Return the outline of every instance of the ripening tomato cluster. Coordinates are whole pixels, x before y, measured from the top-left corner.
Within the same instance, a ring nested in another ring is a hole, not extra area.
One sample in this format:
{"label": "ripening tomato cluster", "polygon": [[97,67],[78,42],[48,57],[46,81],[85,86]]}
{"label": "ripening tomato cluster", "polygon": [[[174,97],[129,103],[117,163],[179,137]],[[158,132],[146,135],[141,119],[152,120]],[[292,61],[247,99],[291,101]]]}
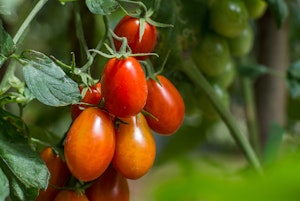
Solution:
{"label": "ripening tomato cluster", "polygon": [[[159,75],[154,79],[147,79],[144,71],[139,61],[147,58],[147,56],[134,55],[122,58],[110,58],[105,66],[99,83],[87,88],[80,87],[83,98],[80,104],[71,105],[71,115],[73,122],[69,129],[64,142],[64,156],[66,163],[62,162],[59,156],[55,155],[52,150],[48,148],[50,158],[43,158],[51,174],[50,184],[60,187],[67,181],[59,174],[71,175],[81,182],[89,182],[93,183],[79,197],[74,191],[66,190],[58,191],[49,186],[46,192],[41,192],[37,200],[48,200],[55,198],[55,201],[65,200],[114,201],[129,201],[129,191],[127,179],[137,179],[145,175],[151,168],[155,160],[156,152],[156,145],[152,131],[162,135],[171,135],[179,129],[184,119],[185,107],[183,100],[179,92],[175,87],[166,77]],[[116,27],[114,32],[120,37],[126,37],[133,53],[149,53],[153,51],[156,43],[156,27],[146,23],[144,34],[140,40],[138,19],[125,16]],[[53,158],[59,162],[59,166],[49,161]],[[117,50],[121,46],[116,39],[115,44]],[[58,170],[64,170],[68,172],[62,173]],[[55,181],[60,180],[61,184]]]}
{"label": "ripening tomato cluster", "polygon": [[[198,67],[203,73],[212,85],[216,93],[227,107],[229,106],[229,95],[227,89],[231,84],[235,78],[236,72],[234,59],[237,58],[242,57],[249,53],[253,47],[254,35],[253,27],[251,25],[251,20],[259,18],[264,13],[267,3],[263,0],[224,0],[220,1],[212,1],[208,8],[208,28],[201,39],[199,45],[193,50],[193,57]],[[217,119],[219,116],[206,96],[201,94],[199,98],[200,105],[203,112],[204,116],[210,119]]]}

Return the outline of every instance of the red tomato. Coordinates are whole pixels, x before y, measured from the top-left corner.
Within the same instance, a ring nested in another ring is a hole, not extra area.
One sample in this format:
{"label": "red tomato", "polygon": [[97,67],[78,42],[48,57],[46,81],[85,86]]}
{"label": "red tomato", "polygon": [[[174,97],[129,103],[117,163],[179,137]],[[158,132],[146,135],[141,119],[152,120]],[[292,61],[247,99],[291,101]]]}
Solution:
{"label": "red tomato", "polygon": [[70,172],[66,164],[60,157],[60,156],[54,153],[51,147],[46,147],[41,153],[40,155],[44,162],[45,162],[48,169],[50,173],[50,178],[48,188],[44,191],[40,190],[38,197],[37,196],[36,201],[53,201],[59,191],[58,189],[53,188],[53,186],[59,187],[63,187],[64,184],[69,177],[70,176]]}
{"label": "red tomato", "polygon": [[[82,102],[89,104],[96,105],[98,105],[101,100],[102,97],[101,92],[101,84],[99,83],[96,84],[91,86],[87,90],[82,100]],[[71,106],[71,114],[72,120],[75,120],[84,109],[88,107],[87,105],[81,104],[74,104],[72,105]],[[83,89],[83,88],[81,85],[80,90],[81,93]]]}
{"label": "red tomato", "polygon": [[89,200],[90,201],[129,201],[129,188],[127,180],[111,166],[93,183],[93,185],[87,189],[86,190],[86,194]]}
{"label": "red tomato", "polygon": [[115,145],[115,140],[114,127],[112,122],[110,118],[107,113],[98,108],[90,107],[83,111],[75,120],[71,126],[68,132],[65,142],[64,148],[64,152],[67,164],[72,174],[78,179],[82,181],[90,181],[95,179],[99,177],[105,170],[109,165],[112,159],[114,153]]}
{"label": "red tomato", "polygon": [[[141,40],[139,35],[140,31],[139,32],[140,26],[140,20],[139,18],[135,18],[128,16],[124,16],[121,20],[117,25],[114,30],[114,32],[117,36],[122,37],[126,37],[128,42],[128,44],[132,51],[132,53],[150,53],[154,50],[156,43],[157,36],[157,32],[156,27],[146,22],[145,21],[145,26],[144,33]],[[114,43],[117,50],[119,50],[122,44],[122,42],[115,39],[114,38]],[[139,59],[143,60],[147,58],[147,56],[142,56],[144,57],[136,57]]]}
{"label": "red tomato", "polygon": [[150,128],[159,134],[168,135],[175,133],[179,128],[183,122],[185,111],[185,107],[183,99],[179,92],[171,82],[165,77],[161,75],[157,76],[161,84],[152,79],[147,80],[148,92],[148,96],[146,104],[144,108],[147,112],[151,113],[155,118],[147,116],[146,117],[148,123]]}
{"label": "red tomato", "polygon": [[69,190],[63,190],[59,192],[54,201],[89,201],[85,194],[76,194],[76,192]]}
{"label": "red tomato", "polygon": [[113,164],[117,171],[121,173],[125,177],[129,179],[137,179],[143,176],[149,171],[153,164],[155,159],[156,151],[156,145],[153,136],[144,116],[142,114],[128,118],[121,119],[128,124],[120,123],[119,127],[116,131],[116,146],[115,153],[113,159]]}
{"label": "red tomato", "polygon": [[101,80],[101,89],[103,97],[105,102],[105,106],[110,113],[116,116],[121,117],[128,117],[136,115],[142,110],[146,102],[147,96],[147,82],[142,67],[136,59],[132,57],[129,57],[125,59],[118,59],[114,58],[109,60],[105,67]]}

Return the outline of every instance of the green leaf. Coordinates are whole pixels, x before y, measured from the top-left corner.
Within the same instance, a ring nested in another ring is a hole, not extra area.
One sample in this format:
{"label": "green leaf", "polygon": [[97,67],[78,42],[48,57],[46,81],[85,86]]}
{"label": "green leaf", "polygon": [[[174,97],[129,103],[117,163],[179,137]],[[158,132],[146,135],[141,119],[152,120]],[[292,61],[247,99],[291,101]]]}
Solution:
{"label": "green leaf", "polygon": [[300,61],[297,61],[293,63],[288,67],[287,73],[286,80],[289,92],[290,92],[292,98],[295,98],[299,96],[300,94]]}
{"label": "green leaf", "polygon": [[239,66],[237,69],[240,75],[244,77],[247,77],[251,79],[255,79],[262,75],[263,75],[269,72],[269,69],[262,65],[255,64],[251,65],[247,65]]}
{"label": "green leaf", "polygon": [[1,169],[0,170],[0,187],[1,185],[0,190],[0,201],[5,201],[5,200],[9,194],[9,183],[7,178]]}
{"label": "green leaf", "polygon": [[15,52],[16,48],[16,47],[11,36],[6,32],[2,25],[2,23],[0,20],[0,66],[4,63],[7,58],[8,57]]}
{"label": "green leaf", "polygon": [[104,15],[108,15],[115,11],[119,8],[119,3],[115,0],[86,0],[86,4],[91,13],[96,14]]}
{"label": "green leaf", "polygon": [[47,168],[45,164],[38,154],[38,153],[32,150],[24,136],[28,131],[26,126],[20,118],[13,115],[1,109],[0,110],[0,166],[7,178],[9,182],[10,190],[10,196],[12,200],[17,201],[33,201],[38,194],[39,189],[46,189],[50,175]]}
{"label": "green leaf", "polygon": [[285,0],[266,0],[266,1],[268,4],[268,6],[272,13],[275,18],[276,23],[278,28],[280,28],[286,19],[288,15],[288,8],[287,4]]}
{"label": "green leaf", "polygon": [[47,105],[52,106],[63,106],[71,104],[80,100],[80,93],[78,88],[78,84],[66,75],[64,71],[58,66],[48,57],[40,52],[31,51],[29,52],[25,52],[23,55],[28,61],[23,69],[25,81],[28,87],[34,96],[41,102]]}

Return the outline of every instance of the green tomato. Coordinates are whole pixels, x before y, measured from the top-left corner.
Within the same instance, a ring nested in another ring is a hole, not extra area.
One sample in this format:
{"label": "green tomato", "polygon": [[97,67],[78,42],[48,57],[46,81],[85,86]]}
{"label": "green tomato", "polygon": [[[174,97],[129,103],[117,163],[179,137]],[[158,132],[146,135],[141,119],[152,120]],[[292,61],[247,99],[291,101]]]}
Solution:
{"label": "green tomato", "polygon": [[214,30],[218,33],[229,38],[238,36],[246,26],[247,24],[248,17],[248,13],[245,5],[243,1],[241,0],[219,0],[213,2],[210,9],[210,15],[211,25]]}
{"label": "green tomato", "polygon": [[220,86],[226,89],[227,88],[231,85],[234,80],[236,73],[235,64],[233,60],[231,60],[225,67],[225,69],[222,74],[221,74],[217,76],[207,76],[207,80],[208,79],[210,83],[219,85]]}
{"label": "green tomato", "polygon": [[267,7],[267,3],[263,0],[244,0],[244,2],[245,4],[250,18],[255,19],[257,19],[261,17],[265,12]]}
{"label": "green tomato", "polygon": [[[205,118],[211,120],[218,120],[220,117],[218,113],[215,109],[211,102],[207,97],[205,94],[201,94],[198,101],[199,102],[199,106]],[[225,88],[220,86],[217,84],[212,84],[213,88],[216,93],[218,98],[220,98],[221,102],[223,103],[224,107],[228,108],[230,103],[230,97],[228,92]]]}
{"label": "green tomato", "polygon": [[224,70],[226,66],[230,61],[230,54],[229,47],[225,38],[216,34],[208,34],[206,35],[205,35],[199,46],[195,48],[192,55],[199,69],[205,74],[211,76],[216,76],[221,74]]}
{"label": "green tomato", "polygon": [[242,30],[241,34],[236,37],[228,39],[228,42],[231,54],[235,56],[240,57],[247,55],[251,50],[253,46],[254,36],[253,30],[249,23],[248,23],[246,27]]}

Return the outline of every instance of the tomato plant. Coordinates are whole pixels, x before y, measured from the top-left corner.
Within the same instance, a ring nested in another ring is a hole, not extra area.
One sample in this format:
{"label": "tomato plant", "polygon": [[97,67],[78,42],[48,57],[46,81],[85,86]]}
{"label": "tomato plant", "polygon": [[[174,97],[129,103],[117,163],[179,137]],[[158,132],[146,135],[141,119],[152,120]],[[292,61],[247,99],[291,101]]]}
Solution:
{"label": "tomato plant", "polygon": [[55,201],[89,201],[85,194],[78,194],[74,191],[68,190],[63,190],[59,192],[59,193],[54,200]]}
{"label": "tomato plant", "polygon": [[[90,105],[97,106],[100,102],[102,97],[101,92],[101,83],[97,83],[97,84],[91,86],[87,89],[86,90],[83,99],[82,98],[81,102],[86,103],[84,104],[72,104],[71,107],[71,114],[72,120],[76,119],[79,115],[88,105],[84,105],[87,104],[92,104]],[[82,87],[84,86],[80,86],[80,90],[81,94],[84,88]]]}
{"label": "tomato plant", "polygon": [[64,152],[67,164],[72,174],[78,179],[84,181],[90,181],[95,179],[99,177],[105,170],[109,165],[112,159],[114,153],[115,145],[115,139],[114,128],[110,118],[107,113],[97,108],[90,107],[83,111],[76,119],[71,126],[67,134],[64,145]]}
{"label": "tomato plant", "polygon": [[110,113],[116,116],[121,117],[127,117],[137,115],[143,108],[146,102],[148,92],[147,87],[146,78],[143,70],[141,66],[136,59],[132,57],[129,57],[124,59],[120,59],[114,58],[109,60],[105,66],[101,79],[101,89],[103,97],[105,102],[105,106]]}
{"label": "tomato plant", "polygon": [[125,177],[129,179],[137,179],[145,175],[149,171],[153,164],[155,159],[156,153],[156,145],[150,129],[146,121],[145,117],[141,114],[128,118],[123,118],[116,131],[116,147],[114,156],[112,162],[117,171],[121,173]]}
{"label": "tomato plant", "polygon": [[[132,200],[185,200],[239,200],[241,196],[254,201],[248,192],[258,192],[255,196],[270,189],[279,189],[275,195],[271,193],[263,199],[275,201],[290,198],[290,194],[298,191],[291,187],[283,197],[277,196],[285,190],[273,182],[288,186],[295,180],[298,187],[297,169],[297,161],[284,171],[272,172],[273,162],[288,152],[297,150],[299,145],[298,126],[296,111],[296,96],[300,95],[299,50],[299,13],[300,3],[296,1],[252,0],[175,0],[171,1],[149,0],[59,0],[55,1],[43,0],[30,1],[21,0],[17,1],[1,1],[0,12],[0,201],[67,200],[129,200],[129,193]],[[285,88],[284,83],[288,83],[288,107],[290,114],[285,124],[283,116],[277,119],[277,108],[283,115],[284,96],[272,96]],[[288,181],[268,179],[281,173],[290,177]],[[263,182],[257,182],[254,172],[266,176]],[[291,17],[287,27],[284,23],[287,16]],[[138,182],[129,180],[135,180],[148,175]],[[133,193],[129,192],[129,185],[133,187]]]}
{"label": "tomato plant", "polygon": [[[144,28],[142,36],[140,34],[140,29],[141,23],[139,18],[134,18],[130,16],[124,16],[117,25],[114,30],[115,34],[120,37],[126,37],[127,39],[128,45],[131,49],[132,53],[152,53],[156,45],[157,33],[156,27],[152,25],[147,22],[144,22]],[[114,39],[114,44],[117,50],[119,50],[122,44],[121,40]],[[143,60],[147,58],[147,56],[139,56],[135,58],[137,58]]]}
{"label": "tomato plant", "polygon": [[40,190],[39,195],[36,200],[37,201],[51,201],[55,198],[59,191],[59,190],[55,188],[63,187],[68,178],[71,176],[70,172],[66,164],[61,158],[60,156],[53,151],[51,147],[47,147],[40,153],[41,157],[44,161],[50,173],[50,178],[48,188],[44,191]]}
{"label": "tomato plant", "polygon": [[154,116],[146,116],[147,121],[151,129],[160,134],[169,135],[174,133],[178,130],[182,123],[184,118],[185,111],[185,107],[184,102],[179,92],[173,84],[165,77],[161,75],[157,76],[158,81],[152,79],[148,79],[147,83],[148,89],[148,95],[146,104],[144,108],[149,113]]}
{"label": "tomato plant", "polygon": [[89,200],[90,201],[108,201],[106,200],[113,201],[129,201],[129,188],[128,183],[126,178],[125,178],[111,166],[92,184],[93,185],[86,190],[86,194]]}

